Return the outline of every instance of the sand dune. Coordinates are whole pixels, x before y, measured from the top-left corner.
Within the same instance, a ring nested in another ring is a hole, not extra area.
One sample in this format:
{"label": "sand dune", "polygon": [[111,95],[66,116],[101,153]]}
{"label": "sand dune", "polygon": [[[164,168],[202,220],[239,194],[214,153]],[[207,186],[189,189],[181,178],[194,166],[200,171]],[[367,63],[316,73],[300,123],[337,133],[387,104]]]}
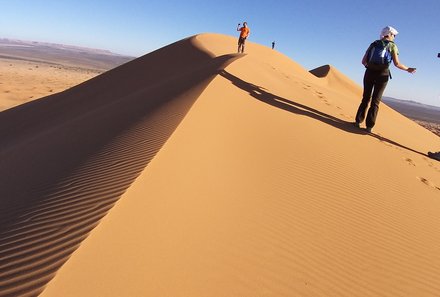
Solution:
{"label": "sand dune", "polygon": [[358,85],[353,81],[331,65],[325,65],[312,70],[310,72],[318,77],[323,78],[328,84],[332,89],[342,89],[346,92],[350,92],[357,95],[362,91],[359,85]]}
{"label": "sand dune", "polygon": [[143,296],[437,296],[440,291],[440,258],[438,250],[440,243],[440,164],[424,156],[426,151],[440,148],[440,138],[386,106],[382,106],[374,133],[369,135],[351,125],[360,97],[361,89],[331,65],[310,72],[280,53],[249,41],[246,55],[234,54],[236,38],[214,34],[202,34],[175,43],[96,77],[69,90],[0,113],[1,165],[0,296]]}

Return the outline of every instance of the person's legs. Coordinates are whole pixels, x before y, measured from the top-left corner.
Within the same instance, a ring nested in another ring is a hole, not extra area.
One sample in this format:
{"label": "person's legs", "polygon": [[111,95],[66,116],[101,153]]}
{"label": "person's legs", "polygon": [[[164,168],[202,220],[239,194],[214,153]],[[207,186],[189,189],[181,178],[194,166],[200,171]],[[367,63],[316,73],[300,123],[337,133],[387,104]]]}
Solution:
{"label": "person's legs", "polygon": [[381,74],[381,75],[376,77],[374,86],[374,90],[372,96],[371,102],[366,119],[366,124],[367,128],[373,128],[375,124],[380,102],[381,102],[382,96],[386,87],[389,77],[387,73],[386,75]]}
{"label": "person's legs", "polygon": [[244,39],[240,37],[238,41],[238,53],[243,53],[244,49]]}
{"label": "person's legs", "polygon": [[242,53],[244,52],[245,42],[246,39],[241,37],[240,36],[238,43],[238,53]]}
{"label": "person's legs", "polygon": [[370,101],[374,83],[372,72],[367,70],[364,75],[363,84],[364,85],[362,101],[361,102],[358,109],[355,120],[357,124],[359,124],[363,122],[365,118],[366,110]]}

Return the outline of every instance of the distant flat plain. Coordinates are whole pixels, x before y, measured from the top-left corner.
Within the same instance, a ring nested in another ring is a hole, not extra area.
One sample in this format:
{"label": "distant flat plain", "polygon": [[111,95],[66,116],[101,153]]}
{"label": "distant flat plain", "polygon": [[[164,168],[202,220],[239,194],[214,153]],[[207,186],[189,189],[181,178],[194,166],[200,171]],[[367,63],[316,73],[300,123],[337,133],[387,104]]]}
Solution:
{"label": "distant flat plain", "polygon": [[5,39],[0,39],[0,111],[8,109],[70,88],[133,59],[134,57],[123,56],[106,51],[65,45]]}

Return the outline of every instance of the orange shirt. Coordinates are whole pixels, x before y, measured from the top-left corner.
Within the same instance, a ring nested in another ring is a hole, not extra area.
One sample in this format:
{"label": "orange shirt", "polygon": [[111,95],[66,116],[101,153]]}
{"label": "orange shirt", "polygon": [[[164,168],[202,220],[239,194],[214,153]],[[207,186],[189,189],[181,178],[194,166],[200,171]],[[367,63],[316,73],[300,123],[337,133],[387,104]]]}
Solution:
{"label": "orange shirt", "polygon": [[241,31],[240,36],[241,38],[245,38],[249,35],[250,31],[248,27],[243,27],[239,29]]}

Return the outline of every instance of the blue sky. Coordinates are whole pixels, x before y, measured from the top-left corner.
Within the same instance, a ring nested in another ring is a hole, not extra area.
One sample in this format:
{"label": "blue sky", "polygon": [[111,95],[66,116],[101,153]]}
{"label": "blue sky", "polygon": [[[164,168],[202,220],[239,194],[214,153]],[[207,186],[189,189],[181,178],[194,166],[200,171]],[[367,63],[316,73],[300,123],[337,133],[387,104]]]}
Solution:
{"label": "blue sky", "polygon": [[143,0],[107,1],[59,0],[0,0],[0,37],[59,43],[111,50],[116,53],[140,56],[188,36],[208,32],[237,36],[236,27],[239,22],[247,21],[251,30],[250,41],[269,46],[275,40],[277,49],[309,70],[329,63],[361,85],[364,69],[360,62],[367,47],[378,36],[381,29],[388,24],[400,31],[395,41],[399,48],[401,62],[408,66],[417,67],[418,71],[413,76],[392,66],[393,78],[388,85],[384,95],[402,99],[440,106],[440,58],[436,57],[440,50],[440,0],[402,1],[365,0],[257,1],[224,0],[210,1]]}

